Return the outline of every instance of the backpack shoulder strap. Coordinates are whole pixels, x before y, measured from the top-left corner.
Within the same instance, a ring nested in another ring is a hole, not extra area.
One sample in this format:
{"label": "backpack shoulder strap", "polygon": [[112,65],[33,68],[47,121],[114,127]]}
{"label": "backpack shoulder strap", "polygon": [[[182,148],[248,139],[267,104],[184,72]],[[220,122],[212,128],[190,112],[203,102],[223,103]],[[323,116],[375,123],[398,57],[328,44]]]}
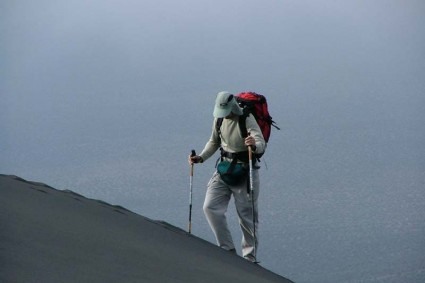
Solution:
{"label": "backpack shoulder strap", "polygon": [[238,122],[241,133],[242,133],[242,137],[245,138],[248,136],[247,128],[246,127],[246,119],[249,114],[245,114],[245,113],[239,117],[239,122]]}
{"label": "backpack shoulder strap", "polygon": [[[240,130],[242,134],[242,137],[245,138],[249,135],[248,134],[246,126],[246,120],[249,115],[250,114],[244,111],[244,114],[239,117],[239,124]],[[257,161],[260,162],[260,159],[263,154],[255,154],[254,165],[255,165]],[[259,168],[258,166],[257,168]]]}
{"label": "backpack shoulder strap", "polygon": [[216,125],[215,125],[218,135],[219,138],[222,138],[220,137],[221,135],[221,126],[223,122],[223,118],[218,118],[216,122]]}

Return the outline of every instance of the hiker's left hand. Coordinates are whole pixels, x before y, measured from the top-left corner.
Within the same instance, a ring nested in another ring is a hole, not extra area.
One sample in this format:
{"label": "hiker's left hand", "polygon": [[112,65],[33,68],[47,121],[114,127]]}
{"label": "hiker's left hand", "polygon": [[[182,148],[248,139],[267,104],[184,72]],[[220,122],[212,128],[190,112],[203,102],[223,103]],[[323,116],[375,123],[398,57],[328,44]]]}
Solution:
{"label": "hiker's left hand", "polygon": [[249,136],[245,138],[245,145],[248,146],[254,146],[255,148],[255,141],[254,137],[250,136]]}

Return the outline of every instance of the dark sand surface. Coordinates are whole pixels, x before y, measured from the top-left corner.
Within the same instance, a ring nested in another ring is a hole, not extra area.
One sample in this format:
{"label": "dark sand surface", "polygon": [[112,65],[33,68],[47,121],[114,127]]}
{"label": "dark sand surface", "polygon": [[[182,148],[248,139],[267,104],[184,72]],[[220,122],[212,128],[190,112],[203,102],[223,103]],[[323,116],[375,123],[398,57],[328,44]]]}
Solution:
{"label": "dark sand surface", "polygon": [[30,182],[15,176],[0,175],[0,282],[186,282],[242,282],[246,283],[277,282],[292,282],[240,257],[229,253],[208,242],[187,233],[169,224],[159,221],[155,221],[129,211],[122,207],[114,206],[98,200],[89,199],[70,191],[60,191],[42,183]]}

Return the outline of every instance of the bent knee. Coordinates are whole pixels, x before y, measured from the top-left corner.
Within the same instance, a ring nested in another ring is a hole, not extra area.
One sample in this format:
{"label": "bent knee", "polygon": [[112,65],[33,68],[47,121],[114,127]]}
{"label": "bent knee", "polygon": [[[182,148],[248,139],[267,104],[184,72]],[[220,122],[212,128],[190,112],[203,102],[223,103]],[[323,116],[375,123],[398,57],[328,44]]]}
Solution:
{"label": "bent knee", "polygon": [[214,205],[210,203],[204,203],[203,208],[204,214],[207,215],[223,215],[225,212],[226,211],[226,207],[221,205]]}
{"label": "bent knee", "polygon": [[211,204],[207,203],[204,203],[203,208],[204,213],[206,214],[210,214],[214,212],[214,208]]}

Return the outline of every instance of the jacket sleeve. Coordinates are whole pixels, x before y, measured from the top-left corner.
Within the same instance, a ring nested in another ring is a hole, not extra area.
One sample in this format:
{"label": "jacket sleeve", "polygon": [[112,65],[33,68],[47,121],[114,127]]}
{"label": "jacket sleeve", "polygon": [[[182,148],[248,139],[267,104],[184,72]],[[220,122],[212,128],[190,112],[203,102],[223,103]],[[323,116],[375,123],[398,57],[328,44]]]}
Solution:
{"label": "jacket sleeve", "polygon": [[254,117],[250,114],[246,119],[246,127],[249,134],[254,137],[256,145],[256,148],[255,153],[260,154],[264,153],[266,149],[266,143],[262,134],[262,132]]}
{"label": "jacket sleeve", "polygon": [[202,157],[203,161],[205,161],[209,158],[219,149],[220,145],[220,141],[217,130],[216,129],[216,125],[217,119],[214,119],[214,120],[212,128],[212,133],[210,139],[209,139],[201,153],[198,155]]}

